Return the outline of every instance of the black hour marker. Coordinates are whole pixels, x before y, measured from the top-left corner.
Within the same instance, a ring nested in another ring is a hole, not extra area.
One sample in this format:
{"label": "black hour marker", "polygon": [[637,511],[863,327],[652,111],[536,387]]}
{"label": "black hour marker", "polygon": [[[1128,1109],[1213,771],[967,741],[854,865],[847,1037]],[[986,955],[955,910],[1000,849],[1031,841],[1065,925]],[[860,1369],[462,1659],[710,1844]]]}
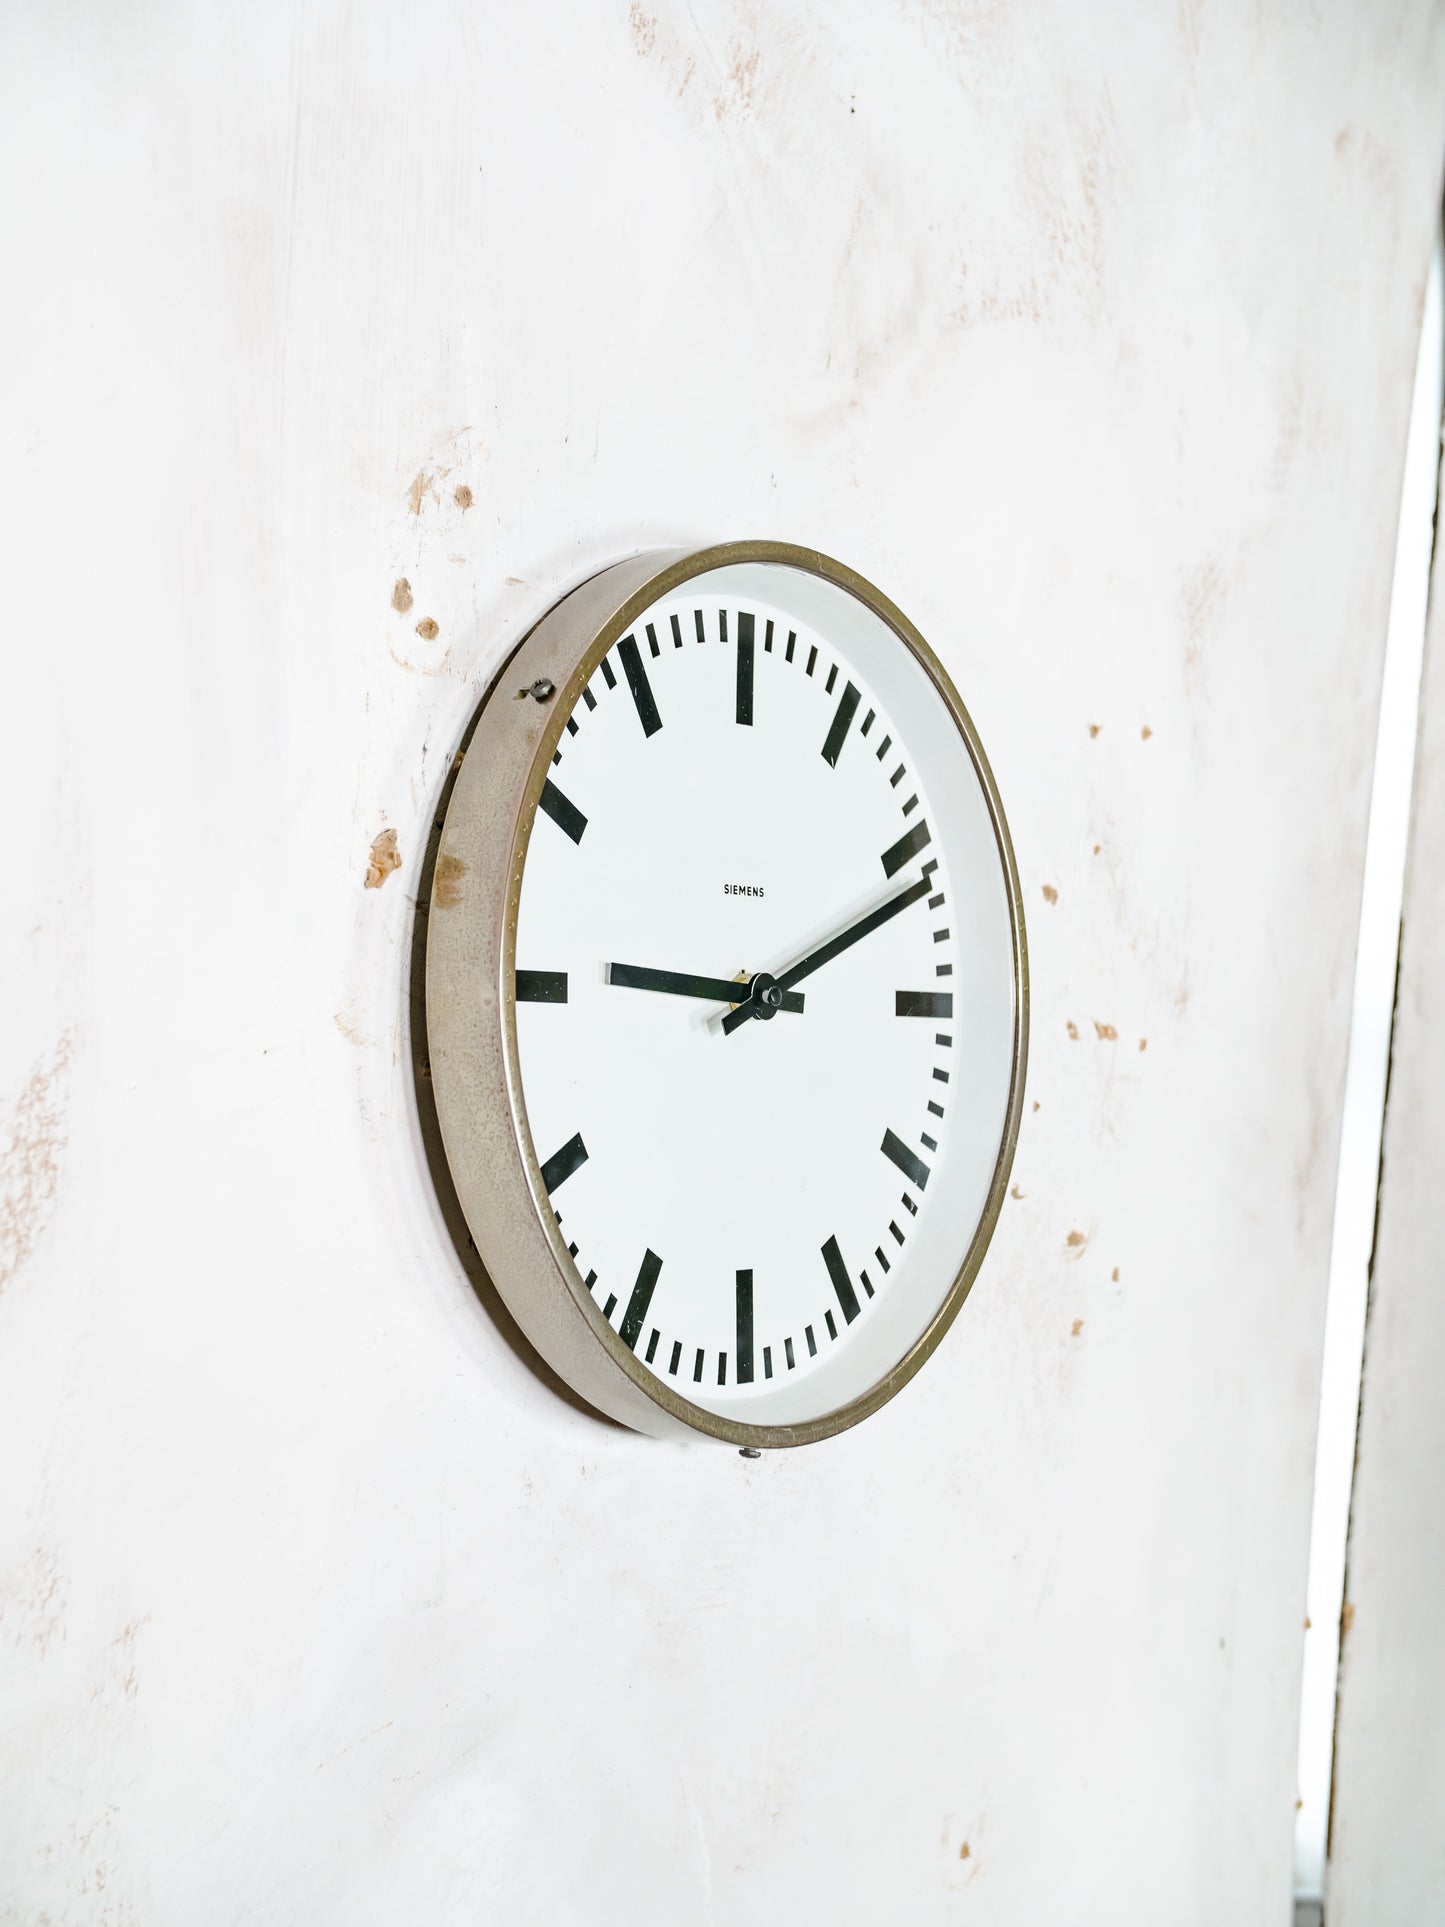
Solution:
{"label": "black hour marker", "polygon": [[816,1356],[817,1346],[812,1325],[806,1325],[805,1330],[805,1335],[807,1342],[810,1356]]}
{"label": "black hour marker", "polygon": [[719,609],[719,626],[720,640],[724,642],[728,641],[727,624],[727,617],[726,610]]}
{"label": "black hour marker", "polygon": [[753,1358],[753,1274],[750,1269],[736,1271],[736,1324],[737,1380],[739,1384],[751,1383],[754,1377]]}
{"label": "black hour marker", "polygon": [[902,805],[902,812],[905,816],[909,815],[918,804],[919,799],[915,793]]}
{"label": "black hour marker", "polygon": [[634,1352],[653,1294],[663,1261],[649,1248],[645,1253],[619,1332],[624,1343]]}
{"label": "black hour marker", "polygon": [[567,720],[566,727],[569,734],[575,736],[578,732],[579,726],[574,716],[569,716]]}
{"label": "black hour marker", "polygon": [[[670,1375],[676,1375],[679,1367],[682,1347],[680,1341],[675,1341],[672,1351],[668,1370]],[[674,624],[677,619],[674,617]]]}
{"label": "black hour marker", "polygon": [[860,1310],[852,1283],[835,1236],[830,1238],[821,1249],[837,1297],[847,1323],[851,1323]]}
{"label": "black hour marker", "polygon": [[921,1141],[926,1149],[932,1152],[937,1152],[937,1141],[931,1137],[926,1132],[921,1135]]}
{"label": "black hour marker", "polygon": [[702,610],[698,609],[695,612],[695,621],[696,639],[700,644],[705,641],[704,617]]}
{"label": "black hour marker", "polygon": [[921,1190],[925,1189],[930,1175],[929,1167],[896,1136],[890,1129],[886,1129],[880,1149],[889,1157],[915,1187]]}
{"label": "black hour marker", "polygon": [[578,1246],[575,1242],[571,1242],[568,1247],[569,1254],[574,1260],[578,1252]]}
{"label": "black hour marker", "polygon": [[821,755],[831,766],[836,767],[845,740],[860,701],[860,691],[849,681],[836,709]]}
{"label": "black hour marker", "polygon": [[917,1205],[911,1197],[906,1193],[902,1195],[902,1202],[904,1206],[912,1216],[916,1216],[918,1209]]}
{"label": "black hour marker", "polygon": [[609,1322],[617,1303],[616,1294],[609,1294],[608,1298],[604,1307],[604,1316]]}
{"label": "black hour marker", "polygon": [[718,1377],[717,1381],[720,1386],[726,1384],[726,1352],[720,1352],[718,1356]]}
{"label": "black hour marker", "polygon": [[838,672],[836,663],[830,667],[828,676],[825,685],[825,694],[831,694],[835,684]]}
{"label": "black hour marker", "polygon": [[560,764],[562,757],[561,750],[559,749],[553,752],[552,761],[554,765]]}
{"label": "black hour marker", "polygon": [[695,1363],[693,1376],[694,1382],[701,1382],[704,1364],[705,1354],[703,1348],[697,1348],[695,1356]]}
{"label": "black hour marker", "polygon": [[645,737],[649,737],[661,728],[662,724],[648,678],[634,637],[630,635],[620,640],[618,651]]}
{"label": "black hour marker", "polygon": [[935,975],[939,977],[951,976],[953,973],[953,967],[951,963],[936,965]]}
{"label": "black hour marker", "polygon": [[887,877],[891,877],[931,841],[931,833],[925,820],[917,823],[880,857]]}
{"label": "black hour marker", "polygon": [[937,1019],[952,1019],[952,993],[913,991],[896,991],[895,996],[895,1014],[899,1017],[919,1017]]}
{"label": "black hour marker", "polygon": [[928,908],[935,909],[941,906],[945,899],[941,892],[928,898]]}
{"label": "black hour marker", "polygon": [[660,647],[656,635],[655,628],[652,623],[647,623],[646,632],[651,656],[656,659],[660,654]]}
{"label": "black hour marker", "polygon": [[880,1246],[875,1249],[875,1256],[881,1268],[885,1274],[891,1270],[891,1265],[889,1260]]}
{"label": "black hour marker", "polygon": [[900,765],[890,777],[890,786],[896,787],[901,780],[905,773],[906,766]]}
{"label": "black hour marker", "polygon": [[860,728],[860,733],[866,737],[870,730],[875,718],[875,712],[870,708]]}
{"label": "black hour marker", "polygon": [[763,1359],[765,1379],[770,1379],[773,1375],[771,1346],[765,1346],[763,1350]]}
{"label": "black hour marker", "polygon": [[882,761],[888,750],[891,746],[891,736],[885,735],[878,746],[876,752],[877,760]]}
{"label": "black hour marker", "polygon": [[951,1048],[953,1041],[951,1035],[944,1033],[936,1033],[935,1038],[935,1044],[940,1047]]}
{"label": "black hour marker", "polygon": [[792,1338],[788,1336],[785,1340],[785,1352],[787,1368],[791,1370],[795,1368],[795,1358]]}
{"label": "black hour marker", "polygon": [[765,652],[771,653],[773,645],[774,623],[773,619],[766,620],[764,646]]}
{"label": "black hour marker", "polygon": [[659,1340],[660,1334],[657,1328],[652,1328],[645,1356],[645,1363],[649,1365],[653,1363]]}
{"label": "black hour marker", "polygon": [[517,1001],[533,1001],[541,1003],[564,1004],[568,1002],[568,976],[566,972],[518,969],[515,973],[515,996]]}
{"label": "black hour marker", "polygon": [[682,648],[683,642],[678,614],[673,614],[670,618],[670,624],[675,648]]}
{"label": "black hour marker", "polygon": [[590,686],[584,686],[583,693],[583,697],[589,711],[594,710],[596,706],[596,699],[591,690]]}
{"label": "black hour marker", "polygon": [[933,933],[935,943],[942,942],[948,940],[951,934],[949,927],[944,927]]}
{"label": "black hour marker", "polygon": [[904,1242],[904,1235],[895,1221],[890,1221],[889,1229],[895,1240],[901,1246]]}
{"label": "black hour marker", "polygon": [[601,671],[608,688],[612,689],[616,687],[616,677],[608,658],[605,654],[601,662]]}
{"label": "black hour marker", "polygon": [[790,631],[788,637],[785,653],[785,661],[789,663],[793,662],[796,639],[796,632]]}
{"label": "black hour marker", "polygon": [[751,613],[738,612],[738,644],[736,686],[736,721],[738,725],[751,726],[753,722],[755,619]]}
{"label": "black hour marker", "polygon": [[596,1282],[596,1272],[590,1269],[584,1280],[585,1287],[590,1293],[593,1289]]}
{"label": "black hour marker", "polygon": [[941,1119],[944,1115],[943,1108],[934,1101],[930,1100],[927,1106],[929,1113]]}
{"label": "black hour marker", "polygon": [[830,1310],[825,1310],[825,1320],[831,1340],[836,1340],[838,1334],[832,1311]]}
{"label": "black hour marker", "polygon": [[580,844],[588,819],[551,780],[547,779],[544,783],[540,799],[540,807],[575,843]]}
{"label": "black hour marker", "polygon": [[866,1270],[860,1272],[860,1279],[869,1298],[875,1295],[873,1286],[868,1277]]}
{"label": "black hour marker", "polygon": [[818,652],[816,645],[811,645],[806,668],[806,674],[810,677],[813,675],[816,663]]}
{"label": "black hour marker", "polygon": [[588,1160],[588,1153],[580,1132],[551,1156],[541,1167],[543,1184],[549,1195]]}
{"label": "black hour marker", "polygon": [[935,1067],[933,1071],[933,1080],[946,1084],[949,1082],[949,1073],[939,1068]]}

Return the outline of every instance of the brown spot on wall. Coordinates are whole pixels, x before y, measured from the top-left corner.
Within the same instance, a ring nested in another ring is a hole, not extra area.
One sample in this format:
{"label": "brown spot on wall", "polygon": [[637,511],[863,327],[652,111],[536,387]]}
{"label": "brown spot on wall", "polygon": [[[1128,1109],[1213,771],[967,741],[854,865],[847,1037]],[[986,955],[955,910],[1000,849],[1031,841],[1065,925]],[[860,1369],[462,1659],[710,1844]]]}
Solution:
{"label": "brown spot on wall", "polygon": [[761,56],[756,48],[748,49],[740,39],[732,43],[729,65],[723,83],[714,100],[715,117],[719,123],[733,110],[746,114],[753,106]]}
{"label": "brown spot on wall", "polygon": [[67,1142],[63,1086],[72,1051],[73,1033],[64,1033],[48,1063],[37,1064],[14,1104],[8,1139],[0,1156],[0,1293],[10,1283],[31,1254],[52,1214],[60,1182],[62,1155]]}
{"label": "brown spot on wall", "polygon": [[1016,1200],[1023,1201],[1026,1195],[1021,1190],[1019,1186],[1016,1184],[1012,1186],[1010,1195]]}
{"label": "brown spot on wall", "polygon": [[432,901],[438,907],[445,909],[456,907],[461,902],[461,882],[466,867],[462,859],[450,853],[443,853],[438,857],[434,875]]}
{"label": "brown spot on wall", "polygon": [[364,887],[368,889],[378,889],[393,871],[400,867],[401,859],[397,846],[397,831],[393,828],[388,828],[379,833],[372,843],[368,866],[364,879]]}
{"label": "brown spot on wall", "polygon": [[1098,856],[1101,852],[1101,845],[1097,843],[1093,847],[1093,855]]}
{"label": "brown spot on wall", "polygon": [[636,0],[632,0],[629,10],[629,24],[636,54],[645,57],[653,52],[657,36],[657,20],[655,15],[649,15]]}
{"label": "brown spot on wall", "polygon": [[1102,726],[1098,724],[1092,723],[1089,726],[1089,734],[1091,739],[1096,739],[1101,730]]}
{"label": "brown spot on wall", "polygon": [[1114,1267],[1111,1275],[1112,1281],[1118,1283],[1120,1274],[1118,1267]]}
{"label": "brown spot on wall", "polygon": [[403,577],[397,579],[392,592],[391,605],[398,613],[405,614],[413,607],[413,597],[411,587],[407,578]]}
{"label": "brown spot on wall", "polygon": [[1032,1111],[1037,1112],[1040,1108],[1040,1101],[1036,1099],[1032,1101]]}
{"label": "brown spot on wall", "polygon": [[960,1860],[967,1861],[971,1856],[971,1849],[968,1841],[964,1841],[960,1846],[959,1855]]}
{"label": "brown spot on wall", "polygon": [[1103,1041],[1116,1041],[1118,1034],[1115,1025],[1094,1020],[1094,1026],[1098,1040]]}
{"label": "brown spot on wall", "polygon": [[1082,1332],[1084,1322],[1082,1318],[1077,1318],[1073,1320],[1071,1327],[1071,1336],[1076,1337]]}
{"label": "brown spot on wall", "polygon": [[1041,888],[1042,895],[1048,904],[1056,904],[1058,900],[1058,891],[1056,887],[1045,883]]}
{"label": "brown spot on wall", "polygon": [[1355,1605],[1347,1600],[1342,1606],[1340,1626],[1342,1636],[1348,1634],[1352,1627],[1355,1614]]}
{"label": "brown spot on wall", "polygon": [[459,508],[464,511],[470,509],[473,504],[474,498],[471,488],[464,483],[458,485],[454,491],[454,501]]}
{"label": "brown spot on wall", "polygon": [[416,633],[426,641],[433,641],[439,633],[439,626],[433,618],[425,617],[416,624]]}
{"label": "brown spot on wall", "polygon": [[1065,1240],[1065,1245],[1070,1254],[1076,1258],[1081,1254],[1087,1243],[1087,1234],[1075,1229],[1068,1233]]}
{"label": "brown spot on wall", "polygon": [[1138,1045],[1138,1049],[1141,1053],[1147,1050],[1148,1041],[1147,1037],[1140,1037]]}
{"label": "brown spot on wall", "polygon": [[1066,1020],[1066,1031],[1071,1040],[1077,1041],[1079,1037],[1079,1032],[1077,1026],[1073,1020]]}
{"label": "brown spot on wall", "polygon": [[25,1565],[0,1583],[0,1628],[15,1649],[30,1652],[43,1659],[57,1639],[65,1638],[66,1584],[59,1571],[56,1555],[44,1546],[37,1546]]}
{"label": "brown spot on wall", "polygon": [[526,586],[524,579],[509,575],[504,579],[506,586]]}
{"label": "brown spot on wall", "polygon": [[1141,727],[1141,739],[1147,741],[1152,737],[1153,732],[1150,726],[1146,724]]}

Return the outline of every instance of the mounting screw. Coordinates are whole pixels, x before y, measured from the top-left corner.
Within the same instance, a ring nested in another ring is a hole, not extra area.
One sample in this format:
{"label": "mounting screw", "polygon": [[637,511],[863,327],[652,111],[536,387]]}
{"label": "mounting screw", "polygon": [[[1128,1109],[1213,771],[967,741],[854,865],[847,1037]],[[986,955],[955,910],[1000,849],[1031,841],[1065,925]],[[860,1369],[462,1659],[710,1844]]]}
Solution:
{"label": "mounting screw", "polygon": [[521,689],[517,693],[518,699],[524,699],[529,696],[540,703],[546,703],[555,693],[555,684],[549,678],[539,678],[530,685]]}
{"label": "mounting screw", "polygon": [[759,1449],[754,1447],[744,1447],[740,1449],[739,1455],[745,1459],[755,1460],[761,1458],[761,1453]]}

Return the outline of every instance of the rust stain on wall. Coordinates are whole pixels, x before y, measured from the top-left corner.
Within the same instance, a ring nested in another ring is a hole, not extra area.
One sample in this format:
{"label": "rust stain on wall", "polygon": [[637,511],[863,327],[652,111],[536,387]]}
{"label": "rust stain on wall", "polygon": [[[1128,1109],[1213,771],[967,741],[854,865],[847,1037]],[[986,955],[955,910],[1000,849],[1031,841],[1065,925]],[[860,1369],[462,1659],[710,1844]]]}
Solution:
{"label": "rust stain on wall", "polygon": [[392,592],[391,605],[398,613],[406,614],[413,605],[413,597],[408,578],[402,577],[397,579]]}
{"label": "rust stain on wall", "polygon": [[450,853],[445,853],[439,856],[435,869],[433,888],[433,901],[438,907],[446,909],[455,907],[461,902],[461,881],[466,867],[463,860]]}
{"label": "rust stain on wall", "polygon": [[22,1568],[0,1585],[0,1627],[15,1650],[28,1651],[43,1660],[56,1640],[65,1640],[66,1586],[53,1551],[42,1545],[37,1546]]}
{"label": "rust stain on wall", "polygon": [[364,880],[364,887],[368,889],[379,889],[390,874],[400,866],[402,860],[397,847],[397,831],[393,828],[388,828],[379,833],[372,843],[367,871]]}
{"label": "rust stain on wall", "polygon": [[467,484],[463,483],[456,487],[453,498],[457,506],[464,512],[473,506],[474,499],[473,492]]}
{"label": "rust stain on wall", "polygon": [[63,1033],[48,1064],[37,1065],[14,1105],[8,1141],[0,1158],[0,1293],[10,1283],[31,1254],[52,1213],[60,1181],[62,1154],[67,1142],[62,1084],[72,1054],[73,1032]]}
{"label": "rust stain on wall", "polygon": [[1116,1041],[1118,1034],[1116,1027],[1109,1023],[1104,1023],[1094,1020],[1094,1026],[1097,1038],[1101,1041]]}
{"label": "rust stain on wall", "polygon": [[1056,904],[1058,900],[1058,889],[1050,884],[1043,884],[1042,889],[1042,894],[1046,902],[1050,904]]}
{"label": "rust stain on wall", "polygon": [[435,639],[439,633],[439,626],[433,618],[425,617],[416,624],[416,633],[425,640],[430,641]]}

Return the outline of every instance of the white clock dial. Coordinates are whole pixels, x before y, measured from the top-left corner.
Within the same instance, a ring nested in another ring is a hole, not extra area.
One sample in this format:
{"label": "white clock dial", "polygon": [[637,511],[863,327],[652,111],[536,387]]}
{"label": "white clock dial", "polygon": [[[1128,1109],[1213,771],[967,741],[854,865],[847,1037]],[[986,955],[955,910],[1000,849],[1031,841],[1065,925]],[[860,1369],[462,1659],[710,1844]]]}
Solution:
{"label": "white clock dial", "polygon": [[798,1424],[862,1398],[917,1344],[949,1296],[995,1189],[1010,1118],[1017,1058],[1016,949],[1008,870],[985,783],[960,728],[914,653],[875,611],[836,582],[774,562],[717,567],[676,587],[642,611],[601,657],[561,731],[525,851],[514,955],[520,1099],[548,1198],[583,1286],[637,1364],[678,1397],[715,1415],[761,1426]]}

